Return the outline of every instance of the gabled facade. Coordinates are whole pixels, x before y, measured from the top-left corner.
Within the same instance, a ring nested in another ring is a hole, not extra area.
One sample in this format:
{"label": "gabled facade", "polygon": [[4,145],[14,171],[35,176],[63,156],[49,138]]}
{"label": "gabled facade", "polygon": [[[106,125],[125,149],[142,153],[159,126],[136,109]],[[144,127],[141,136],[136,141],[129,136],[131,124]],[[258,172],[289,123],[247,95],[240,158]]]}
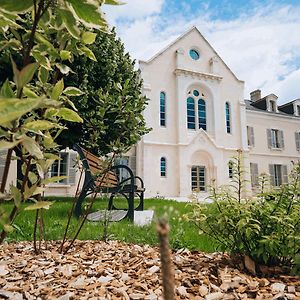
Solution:
{"label": "gabled facade", "polygon": [[208,186],[213,182],[219,185],[228,184],[231,176],[230,161],[238,149],[242,150],[249,192],[256,189],[258,174],[264,172],[271,175],[272,184],[277,185],[285,182],[292,167],[291,161],[299,160],[299,148],[300,114],[299,99],[285,105],[277,106],[277,96],[272,94],[262,98],[259,89],[251,94],[251,101],[244,101],[244,82],[238,79],[197,29],[194,27],[161,52],[148,61],[140,61],[141,75],[144,81],[144,92],[149,100],[149,104],[145,111],[145,118],[148,126],[154,128],[137,146],[136,154],[138,175],[145,179],[146,196],[151,197],[158,195],[166,197],[186,197],[196,190],[203,199],[208,195]]}

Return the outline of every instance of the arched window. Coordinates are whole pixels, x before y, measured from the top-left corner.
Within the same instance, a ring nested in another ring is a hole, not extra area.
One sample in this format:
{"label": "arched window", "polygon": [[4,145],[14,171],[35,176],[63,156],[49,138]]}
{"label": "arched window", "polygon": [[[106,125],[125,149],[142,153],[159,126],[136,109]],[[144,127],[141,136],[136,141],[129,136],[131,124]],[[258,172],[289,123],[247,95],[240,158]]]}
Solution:
{"label": "arched window", "polygon": [[160,126],[166,126],[166,94],[164,92],[160,92]]}
{"label": "arched window", "polygon": [[231,122],[230,109],[230,105],[227,101],[225,105],[226,119],[226,129],[227,133],[231,133]]}
{"label": "arched window", "polygon": [[233,168],[234,164],[233,161],[230,160],[228,163],[228,175],[231,180],[233,177]]}
{"label": "arched window", "polygon": [[161,177],[166,177],[166,159],[165,157],[161,157],[160,162],[160,171]]}
{"label": "arched window", "polygon": [[202,128],[204,130],[206,130],[206,104],[204,100],[203,99],[199,99],[198,102],[198,117],[199,129]]}
{"label": "arched window", "polygon": [[190,98],[187,98],[187,128],[190,129],[196,129],[195,119],[195,102],[193,98],[192,97],[188,97]]}

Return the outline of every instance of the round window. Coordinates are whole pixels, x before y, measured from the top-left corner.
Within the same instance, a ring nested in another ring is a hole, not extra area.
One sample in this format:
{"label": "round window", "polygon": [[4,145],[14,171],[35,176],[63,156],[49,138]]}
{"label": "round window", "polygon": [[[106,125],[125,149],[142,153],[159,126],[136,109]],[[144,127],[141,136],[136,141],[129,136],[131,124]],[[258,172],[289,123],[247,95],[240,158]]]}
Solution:
{"label": "round window", "polygon": [[199,96],[199,92],[196,90],[194,90],[193,93],[194,96],[197,97]]}
{"label": "round window", "polygon": [[194,49],[191,49],[189,53],[191,58],[194,60],[198,60],[200,57],[200,55],[198,51]]}

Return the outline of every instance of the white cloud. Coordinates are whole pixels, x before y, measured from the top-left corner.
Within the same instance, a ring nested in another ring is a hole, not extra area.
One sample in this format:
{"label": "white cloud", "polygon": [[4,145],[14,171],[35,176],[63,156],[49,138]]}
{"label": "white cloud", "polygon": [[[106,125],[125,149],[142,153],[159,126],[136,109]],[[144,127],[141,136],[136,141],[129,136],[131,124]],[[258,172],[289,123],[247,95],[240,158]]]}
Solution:
{"label": "white cloud", "polygon": [[[245,97],[249,96],[249,92],[257,88],[262,89],[262,94],[275,93],[279,96],[279,103],[300,97],[299,83],[300,79],[299,63],[297,68],[296,60],[300,58],[300,37],[299,33],[300,23],[300,6],[260,6],[234,20],[215,20],[211,18],[208,11],[192,17],[181,14],[164,16],[162,10],[164,0],[141,1],[137,0],[129,0],[128,4],[113,13],[115,6],[108,12],[109,18],[113,24],[117,24],[117,30],[127,49],[131,54],[133,58],[140,59],[149,58],[163,48],[193,25],[195,24],[237,76],[246,82]],[[123,22],[126,16],[127,21]]]}
{"label": "white cloud", "polygon": [[115,21],[122,19],[130,20],[135,19],[142,19],[146,16],[152,15],[161,12],[162,6],[165,0],[125,0],[125,5],[115,6],[104,6],[104,10],[107,14],[110,20],[115,23]]}

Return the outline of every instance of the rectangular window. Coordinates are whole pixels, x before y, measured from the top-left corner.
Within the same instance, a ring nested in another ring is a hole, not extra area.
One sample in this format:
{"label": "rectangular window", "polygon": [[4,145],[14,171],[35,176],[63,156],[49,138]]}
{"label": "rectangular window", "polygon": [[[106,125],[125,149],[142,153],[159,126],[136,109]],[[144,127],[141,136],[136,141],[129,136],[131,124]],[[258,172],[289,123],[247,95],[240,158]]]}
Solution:
{"label": "rectangular window", "polygon": [[247,134],[248,146],[253,147],[255,145],[254,134],[254,128],[249,126],[247,126]]}
{"label": "rectangular window", "polygon": [[251,186],[253,187],[258,186],[258,164],[256,163],[250,163],[250,167],[251,181]]}
{"label": "rectangular window", "polygon": [[271,100],[270,103],[270,111],[272,112],[276,112],[276,102]]}
{"label": "rectangular window", "polygon": [[300,105],[297,105],[297,115],[300,116]]}
{"label": "rectangular window", "polygon": [[[64,152],[65,153],[59,153],[60,160],[58,160],[53,163],[51,167],[50,173],[50,177],[61,176],[68,176],[68,153]],[[63,179],[56,183],[64,184],[67,184],[67,179]]]}
{"label": "rectangular window", "polygon": [[201,191],[205,191],[206,189],[206,170],[204,166],[193,166],[191,169],[191,185],[192,191],[198,192]]}
{"label": "rectangular window", "polygon": [[274,186],[279,186],[283,184],[288,182],[287,167],[286,165],[275,164],[271,164],[270,166],[269,164],[269,170],[270,174],[271,184]]}
{"label": "rectangular window", "polygon": [[283,149],[284,147],[284,139],[283,132],[282,130],[272,129],[267,129],[268,147],[270,148],[279,149]]}
{"label": "rectangular window", "polygon": [[295,136],[296,148],[298,150],[300,150],[300,132],[295,132]]}
{"label": "rectangular window", "polygon": [[61,180],[55,183],[58,184],[64,184],[75,185],[76,178],[77,162],[77,153],[75,152],[60,152],[59,154],[60,160],[55,161],[52,165],[49,171],[48,175],[49,177],[60,176],[67,176],[67,178]]}

